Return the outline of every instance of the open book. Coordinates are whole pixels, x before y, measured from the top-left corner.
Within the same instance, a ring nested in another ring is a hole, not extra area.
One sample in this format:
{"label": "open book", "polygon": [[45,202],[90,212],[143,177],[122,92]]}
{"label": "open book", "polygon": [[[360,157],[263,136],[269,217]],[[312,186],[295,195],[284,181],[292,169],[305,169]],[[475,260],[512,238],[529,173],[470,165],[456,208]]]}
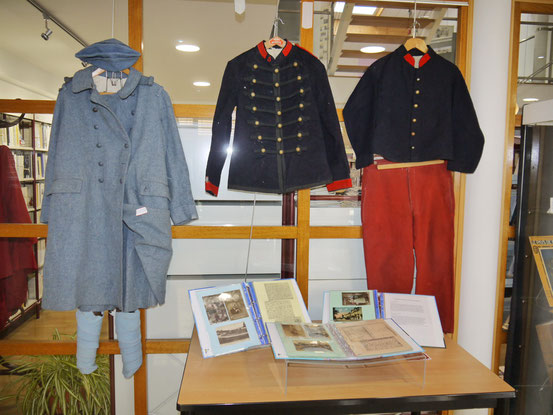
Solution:
{"label": "open book", "polygon": [[280,321],[294,323],[311,322],[310,318],[295,280],[290,279],[267,281],[245,282],[221,286],[189,290],[191,305],[203,355],[204,358],[242,351],[251,348],[267,345],[269,341],[265,326],[266,322]]}
{"label": "open book", "polygon": [[359,290],[355,291],[325,291],[323,298],[323,323],[330,322],[369,320],[380,318],[391,318],[419,344],[425,347],[445,347],[442,328],[436,303],[434,296],[424,295],[392,293],[382,293],[378,294],[376,290]]}
{"label": "open book", "polygon": [[398,326],[393,320],[386,319],[371,320],[348,322],[332,322],[324,324],[301,323],[267,323],[267,329],[270,336],[275,359],[325,360],[340,361],[349,361],[370,360],[393,357],[424,357],[424,350]]}

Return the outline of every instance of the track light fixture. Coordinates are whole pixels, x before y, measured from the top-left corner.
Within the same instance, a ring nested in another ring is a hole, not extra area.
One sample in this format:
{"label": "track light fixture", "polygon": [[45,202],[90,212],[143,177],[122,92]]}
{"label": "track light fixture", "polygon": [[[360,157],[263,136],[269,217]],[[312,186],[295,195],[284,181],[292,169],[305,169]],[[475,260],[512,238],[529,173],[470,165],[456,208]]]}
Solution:
{"label": "track light fixture", "polygon": [[53,32],[52,31],[48,26],[48,18],[45,14],[44,16],[45,26],[45,32],[41,34],[41,37],[46,41],[50,40],[49,39],[49,38]]}

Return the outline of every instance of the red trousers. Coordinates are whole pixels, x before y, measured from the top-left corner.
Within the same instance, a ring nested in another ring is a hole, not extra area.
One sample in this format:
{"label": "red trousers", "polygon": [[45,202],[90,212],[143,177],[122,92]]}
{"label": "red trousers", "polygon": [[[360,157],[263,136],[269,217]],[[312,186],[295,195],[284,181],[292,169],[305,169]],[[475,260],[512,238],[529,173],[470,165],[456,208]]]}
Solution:
{"label": "red trousers", "polygon": [[435,295],[444,332],[452,332],[454,323],[454,199],[452,177],[445,164],[391,169],[379,169],[373,164],[363,169],[361,208],[364,250],[368,289],[375,289],[381,292],[410,293],[413,286],[414,272],[416,266],[416,294]]}

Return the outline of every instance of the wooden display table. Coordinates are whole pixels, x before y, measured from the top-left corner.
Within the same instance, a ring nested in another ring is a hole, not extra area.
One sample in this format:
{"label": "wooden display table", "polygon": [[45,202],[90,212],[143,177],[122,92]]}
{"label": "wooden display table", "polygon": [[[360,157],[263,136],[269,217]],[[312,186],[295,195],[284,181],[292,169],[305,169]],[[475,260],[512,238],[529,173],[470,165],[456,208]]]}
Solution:
{"label": "wooden display table", "polygon": [[515,390],[478,361],[453,341],[446,338],[447,349],[425,349],[431,358],[426,364],[426,379],[424,385],[404,376],[393,367],[342,368],[330,367],[300,367],[289,370],[287,390],[285,394],[285,362],[275,360],[270,347],[206,359],[202,357],[197,335],[194,331],[177,402],[177,410],[189,414],[221,413],[302,414],[340,414],[438,410],[495,407],[499,399],[514,398]]}

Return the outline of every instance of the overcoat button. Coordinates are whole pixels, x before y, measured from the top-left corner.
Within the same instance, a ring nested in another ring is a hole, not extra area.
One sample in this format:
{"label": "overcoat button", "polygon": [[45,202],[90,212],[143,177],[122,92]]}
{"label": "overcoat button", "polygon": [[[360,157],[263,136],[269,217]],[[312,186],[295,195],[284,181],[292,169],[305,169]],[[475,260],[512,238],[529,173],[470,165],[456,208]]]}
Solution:
{"label": "overcoat button", "polygon": [[259,125],[259,121],[255,121],[255,125],[258,126]]}
{"label": "overcoat button", "polygon": [[123,183],[123,179],[121,177],[120,182],[121,183]]}
{"label": "overcoat button", "polygon": [[420,94],[420,92],[421,91],[417,90],[416,89],[415,94]]}
{"label": "overcoat button", "polygon": [[300,147],[296,147],[296,151],[299,152],[301,151],[301,148]]}
{"label": "overcoat button", "polygon": [[299,66],[298,65],[298,62],[294,62],[293,65],[295,67]]}
{"label": "overcoat button", "polygon": [[124,148],[129,148],[129,144],[127,143],[125,143],[124,146]]}
{"label": "overcoat button", "polygon": [[253,66],[253,69],[257,69],[258,67],[257,63],[256,65],[255,63]]}
{"label": "overcoat button", "polygon": [[303,94],[304,93],[304,89],[303,88],[299,90],[300,94]]}
{"label": "overcoat button", "polygon": [[96,146],[97,148],[101,148],[102,146],[102,144],[101,143],[97,143]]}
{"label": "overcoat button", "polygon": [[302,137],[302,133],[300,131],[297,135],[298,138],[301,138]]}
{"label": "overcoat button", "polygon": [[99,129],[99,126],[98,125],[94,125],[94,129],[97,129],[95,130]]}
{"label": "overcoat button", "polygon": [[258,110],[256,109],[258,108],[254,107],[252,109],[254,112]]}
{"label": "overcoat button", "polygon": [[416,78],[416,81],[419,82],[420,80],[420,78]]}
{"label": "overcoat button", "polygon": [[99,162],[98,163],[99,166],[103,166],[105,164],[101,161]]}
{"label": "overcoat button", "polygon": [[278,137],[277,140],[277,142],[282,142],[282,138],[280,137]]}
{"label": "overcoat button", "polygon": [[102,182],[103,184],[104,180],[103,178],[99,178],[98,180],[101,184]]}
{"label": "overcoat button", "polygon": [[414,136],[417,134],[415,132],[411,132],[411,135]]}
{"label": "overcoat button", "polygon": [[278,116],[282,115],[282,112],[281,111],[277,111],[277,115],[280,115]]}
{"label": "overcoat button", "polygon": [[265,153],[266,151],[265,147],[264,149],[263,147],[261,150],[262,153]]}
{"label": "overcoat button", "polygon": [[299,106],[300,110],[302,108],[304,108],[304,104],[302,103],[300,103]]}
{"label": "overcoat button", "polygon": [[278,128],[282,128],[282,124],[280,123],[278,123],[277,126]]}
{"label": "overcoat button", "polygon": [[420,106],[418,104],[414,104],[414,108],[418,108]]}
{"label": "overcoat button", "polygon": [[303,121],[302,117],[298,117],[298,122],[302,122]]}
{"label": "overcoat button", "polygon": [[253,91],[251,94],[251,97],[255,97],[255,93]]}
{"label": "overcoat button", "polygon": [[135,114],[135,110],[132,110],[131,113],[134,117]]}
{"label": "overcoat button", "polygon": [[259,134],[257,138],[260,142],[262,140],[262,136],[260,135]]}
{"label": "overcoat button", "polygon": [[279,150],[279,154],[281,155],[285,152],[283,150]]}
{"label": "overcoat button", "polygon": [[412,121],[414,123],[418,122],[417,121],[416,118],[413,118]]}
{"label": "overcoat button", "polygon": [[93,109],[93,112],[98,112],[98,108],[97,107],[93,107],[92,111]]}
{"label": "overcoat button", "polygon": [[277,73],[279,73],[279,69],[277,68],[275,68],[274,72]]}
{"label": "overcoat button", "polygon": [[256,83],[256,79],[252,79],[252,83]]}
{"label": "overcoat button", "polygon": [[273,85],[278,88],[280,85],[278,82]]}
{"label": "overcoat button", "polygon": [[411,146],[411,149],[414,150],[415,148],[415,146]]}
{"label": "overcoat button", "polygon": [[276,97],[276,101],[279,102],[281,101],[281,98],[280,97]]}
{"label": "overcoat button", "polygon": [[301,80],[302,78],[299,74],[297,77],[297,80]]}

